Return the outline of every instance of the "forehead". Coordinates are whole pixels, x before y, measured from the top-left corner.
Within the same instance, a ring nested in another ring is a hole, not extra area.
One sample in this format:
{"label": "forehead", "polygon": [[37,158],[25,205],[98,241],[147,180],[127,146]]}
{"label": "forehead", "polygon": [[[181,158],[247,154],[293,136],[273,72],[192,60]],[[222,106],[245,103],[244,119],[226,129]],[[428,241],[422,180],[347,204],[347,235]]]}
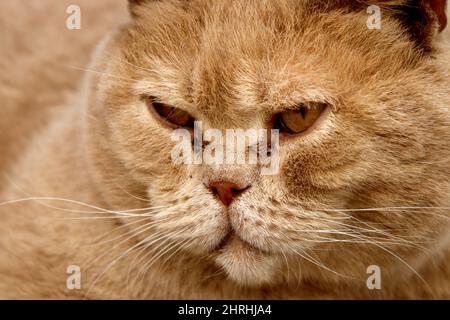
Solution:
{"label": "forehead", "polygon": [[[343,86],[351,86],[354,81],[365,82],[375,73],[397,71],[391,67],[401,68],[401,52],[408,49],[408,43],[398,41],[396,25],[387,23],[381,32],[375,33],[366,28],[367,16],[365,12],[345,12],[328,8],[323,10],[312,10],[314,1],[269,0],[261,1],[218,1],[196,0],[188,11],[166,5],[159,8],[158,16],[164,14],[164,19],[146,19],[138,24],[137,33],[143,36],[137,40],[140,59],[136,62],[152,72],[144,77],[139,86],[158,92],[167,103],[205,113],[219,113],[225,118],[228,112],[253,113],[257,107],[267,112],[306,100],[317,100],[337,97]],[[387,66],[386,60],[400,62]]]}

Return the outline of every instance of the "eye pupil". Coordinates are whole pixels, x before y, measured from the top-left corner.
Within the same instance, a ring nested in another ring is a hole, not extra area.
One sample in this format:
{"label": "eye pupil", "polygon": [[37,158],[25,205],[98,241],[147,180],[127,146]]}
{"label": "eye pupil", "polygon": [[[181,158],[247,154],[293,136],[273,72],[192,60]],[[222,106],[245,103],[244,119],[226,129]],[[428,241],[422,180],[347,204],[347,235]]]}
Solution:
{"label": "eye pupil", "polygon": [[305,107],[301,107],[300,110],[299,109],[301,115],[304,120],[306,116],[306,111]]}
{"label": "eye pupil", "polygon": [[277,115],[277,120],[275,125],[281,132],[285,132],[291,134],[298,134],[303,132],[307,130],[314,125],[314,124],[326,108],[327,106],[322,103],[313,103],[306,105],[301,105],[296,109],[284,112]]}

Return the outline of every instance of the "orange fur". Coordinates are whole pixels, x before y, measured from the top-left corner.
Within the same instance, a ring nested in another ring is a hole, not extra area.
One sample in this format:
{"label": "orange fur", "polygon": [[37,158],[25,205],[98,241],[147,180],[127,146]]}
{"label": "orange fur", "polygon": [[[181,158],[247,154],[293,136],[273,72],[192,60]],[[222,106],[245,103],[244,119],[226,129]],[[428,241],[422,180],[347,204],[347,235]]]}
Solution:
{"label": "orange fur", "polygon": [[[245,0],[139,1],[131,7],[133,18],[123,25],[117,21],[126,17],[124,1],[80,1],[85,24],[79,32],[64,29],[66,1],[35,1],[28,13],[14,0],[1,2],[2,11],[11,13],[0,20],[9,29],[1,48],[0,94],[5,111],[1,119],[1,202],[34,196],[40,199],[0,205],[0,296],[4,298],[235,298],[450,298],[449,238],[448,211],[441,208],[450,207],[450,65],[450,47],[448,31],[438,34],[438,19],[427,15],[427,29],[407,28],[396,10],[405,1],[380,1],[384,13],[382,30],[367,30],[365,1],[349,1]],[[271,116],[302,101],[321,101],[331,105],[318,126],[306,135],[281,138],[281,175],[261,177],[252,166],[234,166],[220,169],[203,166],[176,166],[170,160],[171,132],[149,114],[141,95],[157,96],[161,101],[185,110],[211,128],[265,128]],[[251,187],[226,211],[202,183],[206,175],[251,183]],[[82,268],[82,291],[66,290],[67,266],[76,264]],[[374,264],[382,268],[382,291],[366,289],[367,267]],[[98,45],[80,89],[81,73],[67,66],[84,66],[88,60],[87,52],[107,30],[114,30]],[[110,212],[155,206],[146,222]],[[239,236],[232,236],[220,250],[214,250],[232,228]],[[136,247],[146,236],[155,241],[143,247]],[[41,199],[54,196],[72,201]],[[66,220],[76,217],[92,217],[88,219]],[[152,222],[147,231],[143,224]],[[79,201],[96,208],[72,202]]]}

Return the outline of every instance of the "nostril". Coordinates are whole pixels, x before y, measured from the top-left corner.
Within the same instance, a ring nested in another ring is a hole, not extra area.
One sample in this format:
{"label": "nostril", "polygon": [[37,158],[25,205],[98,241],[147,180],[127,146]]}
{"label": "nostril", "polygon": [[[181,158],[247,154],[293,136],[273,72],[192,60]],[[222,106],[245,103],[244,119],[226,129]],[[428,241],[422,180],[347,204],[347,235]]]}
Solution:
{"label": "nostril", "polygon": [[231,189],[233,190],[231,190],[234,195],[238,195],[242,193],[250,187],[248,186],[246,187],[241,189],[233,188]]}
{"label": "nostril", "polygon": [[226,181],[211,181],[207,186],[212,192],[218,196],[222,203],[228,206],[232,203],[234,199],[250,187],[248,185],[244,186],[244,187],[235,183]]}

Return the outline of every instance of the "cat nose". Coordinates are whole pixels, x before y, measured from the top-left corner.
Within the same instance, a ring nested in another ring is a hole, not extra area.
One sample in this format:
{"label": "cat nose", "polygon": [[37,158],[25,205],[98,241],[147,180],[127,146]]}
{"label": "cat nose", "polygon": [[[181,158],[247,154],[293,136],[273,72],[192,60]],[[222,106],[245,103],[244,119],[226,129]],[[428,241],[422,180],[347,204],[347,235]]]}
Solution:
{"label": "cat nose", "polygon": [[240,184],[228,181],[210,181],[207,186],[214,194],[218,196],[222,203],[226,206],[230,206],[234,199],[237,197],[250,187],[249,185],[240,185]]}

